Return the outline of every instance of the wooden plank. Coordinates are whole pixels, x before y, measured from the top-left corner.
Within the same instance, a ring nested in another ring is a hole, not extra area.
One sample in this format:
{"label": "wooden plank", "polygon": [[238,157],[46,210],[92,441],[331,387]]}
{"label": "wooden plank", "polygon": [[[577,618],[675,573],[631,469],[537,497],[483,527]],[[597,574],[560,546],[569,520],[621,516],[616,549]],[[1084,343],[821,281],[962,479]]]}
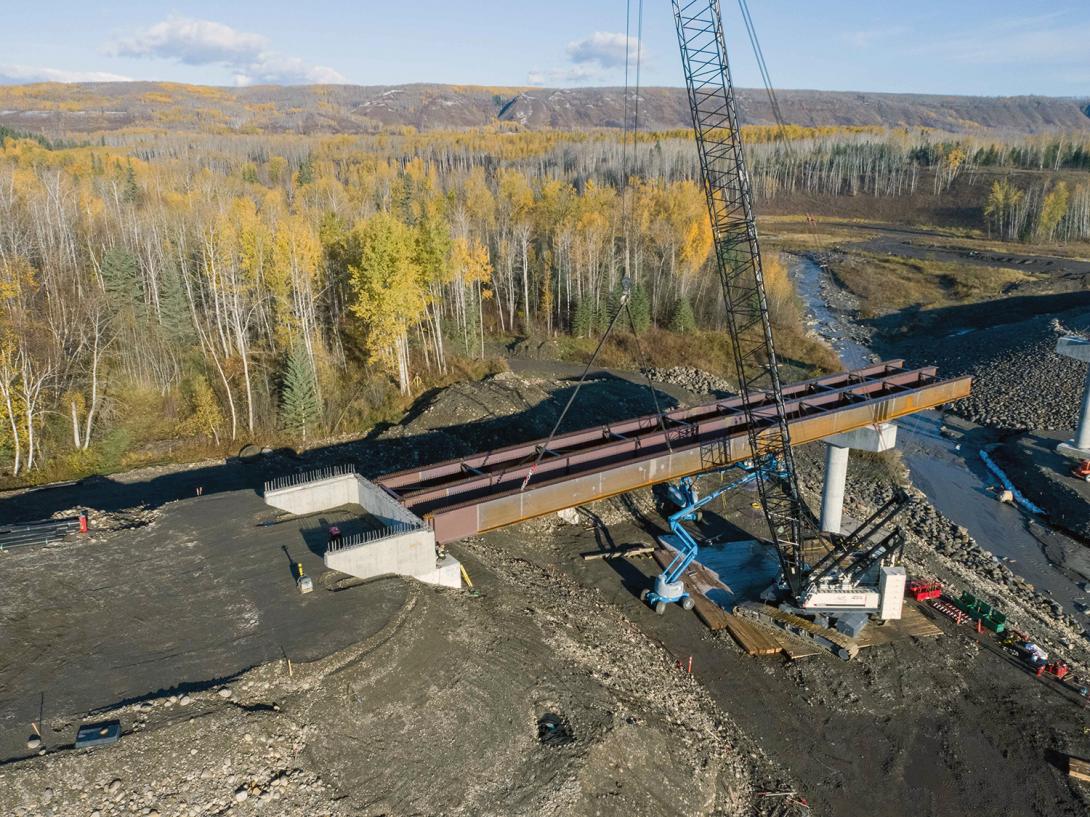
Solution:
{"label": "wooden plank", "polygon": [[827,646],[835,652],[840,651],[840,657],[845,658],[855,657],[859,649],[856,643],[837,631],[819,626],[805,619],[762,603],[752,602],[743,602],[734,609],[745,616],[755,618],[759,621],[766,619],[803,638],[815,639],[819,645]]}
{"label": "wooden plank", "polygon": [[1090,763],[1086,760],[1078,758],[1072,756],[1068,756],[1068,775],[1073,778],[1084,781],[1090,782]]}
{"label": "wooden plank", "polygon": [[[698,617],[710,630],[717,631],[727,626],[726,612],[716,604],[708,599],[698,587],[693,577],[693,567],[702,567],[695,563],[682,577],[686,590],[694,600],[694,611]],[[655,560],[664,571],[675,556],[674,552],[663,548],[655,548],[652,554]]]}
{"label": "wooden plank", "polygon": [[857,638],[856,643],[862,648],[877,646],[911,638],[924,638],[941,636],[944,632],[920,610],[916,603],[906,599],[900,620],[890,621],[883,625],[869,624]]}
{"label": "wooden plank", "polygon": [[720,607],[698,591],[690,590],[690,594],[694,600],[694,611],[710,630],[717,631],[727,626],[729,614]]}
{"label": "wooden plank", "polygon": [[791,661],[828,652],[813,641],[796,637],[783,630],[770,631],[774,634],[784,653]]}
{"label": "wooden plank", "polygon": [[770,633],[765,633],[763,627],[734,615],[724,613],[727,619],[726,627],[738,644],[749,654],[753,656],[775,655],[782,651],[782,647],[777,639]]}
{"label": "wooden plank", "polygon": [[604,560],[625,557],[647,556],[654,552],[656,546],[650,545],[630,545],[611,550],[599,551],[593,551],[580,554],[582,559],[588,561],[602,559]]}

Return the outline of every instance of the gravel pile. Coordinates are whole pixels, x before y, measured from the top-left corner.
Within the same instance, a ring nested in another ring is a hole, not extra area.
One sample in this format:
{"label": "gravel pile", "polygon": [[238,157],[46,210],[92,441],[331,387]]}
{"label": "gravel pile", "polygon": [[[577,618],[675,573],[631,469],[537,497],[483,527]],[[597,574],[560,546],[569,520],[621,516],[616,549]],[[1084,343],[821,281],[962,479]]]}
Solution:
{"label": "gravel pile", "polygon": [[87,514],[89,528],[92,533],[109,531],[126,530],[143,527],[154,524],[162,513],[159,509],[144,507],[133,508],[119,511],[104,511],[94,508],[74,507],[53,513],[51,518],[58,519],[75,517],[82,513]]}
{"label": "gravel pile", "polygon": [[99,817],[178,815],[185,817],[214,814],[342,815],[351,812],[337,802],[337,795],[305,755],[307,738],[303,727],[270,706],[253,709],[232,705],[228,697],[214,692],[150,700],[109,714],[133,730],[114,746],[81,752],[66,751],[31,759],[9,767],[0,776],[2,813],[16,817],[79,815]]}
{"label": "gravel pile", "polygon": [[726,393],[731,394],[736,391],[735,387],[725,379],[694,367],[677,366],[670,368],[646,368],[641,370],[651,381],[679,386],[695,394],[700,395]]}
{"label": "gravel pile", "polygon": [[[1087,373],[1087,365],[1058,355],[1054,352],[1058,336],[1051,316],[1040,316],[1016,323],[1001,325],[956,336],[922,342],[911,355],[939,365],[944,375],[973,374],[973,395],[955,405],[955,412],[974,422],[1003,430],[1045,429],[1049,430],[1072,429],[1076,426],[1080,400]],[[1090,329],[1090,313],[1064,315],[1063,324],[1077,331]]]}

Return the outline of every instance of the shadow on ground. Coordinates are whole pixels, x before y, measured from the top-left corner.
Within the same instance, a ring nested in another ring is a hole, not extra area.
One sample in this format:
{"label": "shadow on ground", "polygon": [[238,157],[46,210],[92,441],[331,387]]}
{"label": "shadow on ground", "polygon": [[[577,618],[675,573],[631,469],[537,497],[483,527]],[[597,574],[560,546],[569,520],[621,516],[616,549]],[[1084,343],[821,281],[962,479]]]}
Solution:
{"label": "shadow on ground", "polygon": [[[113,512],[138,507],[153,509],[177,500],[220,493],[249,490],[260,496],[266,479],[333,463],[353,463],[364,476],[372,477],[420,464],[439,461],[547,436],[576,386],[576,378],[566,378],[563,386],[552,391],[549,398],[513,414],[494,414],[486,404],[466,408],[481,417],[449,428],[437,428],[403,436],[387,436],[380,427],[358,440],[316,448],[299,455],[287,450],[248,460],[233,457],[220,464],[185,469],[133,481],[107,476],[91,476],[80,481],[7,494],[0,498],[0,518],[7,522],[21,522],[47,518],[58,512],[81,507]],[[654,412],[655,406],[648,387],[604,372],[595,372],[594,379],[586,381],[559,431],[565,432]],[[418,398],[401,425],[409,424],[423,416],[434,403],[440,392],[434,390]],[[676,406],[678,401],[658,391],[658,402],[663,411]]]}
{"label": "shadow on ground", "polygon": [[1090,306],[1090,290],[1054,294],[1013,296],[969,304],[929,309],[911,306],[874,318],[859,322],[876,330],[875,347],[881,354],[902,354],[913,355],[913,349],[927,348],[927,343],[936,341],[956,344],[959,332],[987,329],[1019,322],[1041,316],[1055,316],[1062,321],[1064,313],[1082,313]]}

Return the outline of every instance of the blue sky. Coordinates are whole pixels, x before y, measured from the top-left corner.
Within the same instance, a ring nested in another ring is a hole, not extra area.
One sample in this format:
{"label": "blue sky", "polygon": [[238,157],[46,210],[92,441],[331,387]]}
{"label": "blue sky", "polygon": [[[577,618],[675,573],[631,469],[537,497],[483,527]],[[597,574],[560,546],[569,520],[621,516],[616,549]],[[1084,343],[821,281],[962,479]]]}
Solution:
{"label": "blue sky", "polygon": [[[605,85],[623,82],[626,0],[551,0],[545,3],[512,0],[310,1],[157,2],[153,0],[46,0],[7,7],[0,33],[0,82],[142,79],[228,85],[261,83],[342,82],[365,84],[432,82],[501,85]],[[855,0],[749,0],[774,83],[784,88],[1002,95],[1032,94],[1090,97],[1090,2],[1030,3],[1007,0],[916,0],[898,3]],[[647,85],[679,85],[681,80],[669,1],[645,0],[643,82]],[[721,0],[737,83],[756,86],[758,77],[734,0]]]}

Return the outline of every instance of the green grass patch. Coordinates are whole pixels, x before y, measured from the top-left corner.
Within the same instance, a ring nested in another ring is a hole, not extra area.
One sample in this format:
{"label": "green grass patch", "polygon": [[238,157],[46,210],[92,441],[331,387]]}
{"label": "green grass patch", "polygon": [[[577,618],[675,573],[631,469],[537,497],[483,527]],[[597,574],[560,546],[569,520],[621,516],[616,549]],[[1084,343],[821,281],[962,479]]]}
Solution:
{"label": "green grass patch", "polygon": [[859,298],[861,316],[865,318],[875,317],[910,307],[931,308],[985,300],[1000,297],[1009,286],[1024,283],[1034,279],[1032,275],[1016,270],[946,261],[907,258],[852,251],[844,254],[833,267],[833,272],[839,283]]}

